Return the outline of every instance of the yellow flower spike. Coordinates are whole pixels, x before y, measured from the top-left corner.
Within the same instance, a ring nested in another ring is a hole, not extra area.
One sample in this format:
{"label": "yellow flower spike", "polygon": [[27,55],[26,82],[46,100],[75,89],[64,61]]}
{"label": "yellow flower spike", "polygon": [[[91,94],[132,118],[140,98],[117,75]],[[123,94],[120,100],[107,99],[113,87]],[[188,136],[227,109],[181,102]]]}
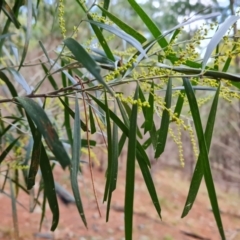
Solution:
{"label": "yellow flower spike", "polygon": [[66,38],[66,34],[65,36],[66,30],[65,26],[64,13],[64,2],[63,0],[59,0],[58,13],[59,25],[61,32],[61,33],[64,39]]}

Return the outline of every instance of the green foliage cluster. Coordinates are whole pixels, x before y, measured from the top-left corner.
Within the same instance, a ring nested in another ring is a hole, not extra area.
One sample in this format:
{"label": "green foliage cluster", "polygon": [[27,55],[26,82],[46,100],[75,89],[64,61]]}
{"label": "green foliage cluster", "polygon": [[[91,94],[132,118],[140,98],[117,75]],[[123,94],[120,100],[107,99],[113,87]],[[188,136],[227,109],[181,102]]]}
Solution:
{"label": "green foliage cluster", "polygon": [[[82,17],[77,26],[72,26],[72,30],[67,29],[65,16],[66,2],[59,0],[56,15],[64,42],[58,49],[56,58],[52,59],[40,40],[39,44],[45,57],[45,61],[41,61],[35,65],[44,72],[44,77],[33,85],[20,73],[31,64],[25,64],[33,26],[33,19],[37,20],[35,8],[41,11],[39,0],[35,6],[32,1],[25,2],[16,0],[12,7],[3,0],[0,7],[6,21],[1,30],[0,41],[0,51],[2,55],[0,70],[1,86],[2,95],[0,101],[1,106],[0,127],[1,144],[0,163],[5,169],[0,171],[5,178],[2,188],[3,193],[7,181],[29,194],[34,185],[39,167],[41,171],[41,185],[34,199],[42,208],[41,225],[44,217],[46,201],[52,212],[52,232],[56,229],[59,219],[59,212],[52,170],[57,161],[63,168],[69,168],[72,189],[78,210],[84,224],[87,228],[87,219],[85,215],[77,180],[77,176],[81,170],[80,165],[81,153],[84,148],[89,156],[90,171],[92,165],[91,150],[97,142],[90,140],[90,134],[106,132],[107,138],[105,142],[108,154],[104,199],[107,203],[106,222],[109,218],[111,199],[115,189],[118,175],[118,158],[127,141],[125,200],[124,206],[125,226],[125,239],[132,239],[135,164],[138,164],[153,204],[161,219],[161,209],[157,191],[150,172],[151,162],[146,152],[148,148],[154,149],[156,160],[164,153],[168,134],[173,138],[179,149],[180,163],[184,165],[183,150],[180,132],[188,130],[197,160],[182,215],[183,218],[188,214],[194,203],[203,177],[204,177],[215,219],[221,238],[225,239],[216,193],[209,160],[209,156],[219,96],[229,101],[239,98],[239,75],[227,72],[232,60],[239,52],[239,44],[236,38],[232,37],[229,30],[238,20],[239,16],[230,16],[221,26],[215,23],[201,27],[188,41],[179,41],[184,27],[200,19],[215,18],[217,14],[210,14],[186,20],[164,33],[159,28],[136,1],[128,0],[128,6],[141,20],[152,36],[150,40],[109,11],[110,1],[105,0],[102,4],[93,3],[90,7],[84,1],[76,0],[75,5],[82,10]],[[203,126],[199,108],[213,98],[205,130]],[[16,40],[14,27],[23,30],[25,40],[22,48],[16,51]],[[203,56],[198,53],[200,42],[208,38],[208,30],[213,32]],[[80,32],[82,25],[92,31],[89,39],[83,41]],[[26,26],[21,26],[18,17],[23,7],[27,13]],[[59,123],[60,116],[47,110],[53,105],[62,110],[63,121]],[[209,97],[200,99],[196,97],[196,91],[210,92]],[[17,192],[11,191],[13,207],[16,211]],[[46,82],[52,87],[52,91],[41,90]],[[18,176],[21,171],[25,180],[22,184]],[[128,95],[125,86],[131,86],[132,92]],[[139,127],[138,119],[140,115],[144,123]],[[195,131],[189,123],[190,117],[194,125]],[[44,194],[43,199],[38,199],[42,190]],[[185,119],[184,109],[190,111]],[[15,158],[18,165],[11,165]],[[177,133],[172,129],[175,124],[177,128]],[[60,73],[60,79],[56,77],[56,73]],[[70,37],[68,31],[72,31]],[[116,46],[116,41],[120,46]]]}

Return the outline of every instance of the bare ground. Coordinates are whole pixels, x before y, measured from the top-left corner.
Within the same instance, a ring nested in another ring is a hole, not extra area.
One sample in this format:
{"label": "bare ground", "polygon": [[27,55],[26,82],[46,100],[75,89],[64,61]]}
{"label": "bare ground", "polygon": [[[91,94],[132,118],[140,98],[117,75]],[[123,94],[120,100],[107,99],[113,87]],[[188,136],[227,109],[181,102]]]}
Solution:
{"label": "bare ground", "polygon": [[[207,192],[204,183],[202,185],[193,208],[187,217],[181,219],[181,214],[187,194],[189,185],[188,177],[184,175],[183,171],[157,167],[155,167],[153,175],[162,210],[162,220],[160,220],[154,208],[139,170],[136,171],[135,198],[134,229],[134,235],[133,239],[147,240],[164,239],[162,240],[184,239],[210,239],[215,240],[220,238],[213,215],[211,210]],[[104,189],[104,173],[94,170],[94,180],[102,216],[99,216],[93,194],[88,167],[84,165],[83,170],[83,175],[79,180],[80,189],[84,204],[85,212],[88,224],[88,229],[85,228],[74,204],[66,206],[59,199],[60,211],[60,221],[57,230],[53,233],[49,231],[51,224],[51,214],[49,208],[42,229],[39,234],[39,225],[41,213],[40,207],[37,207],[33,213],[31,213],[19,205],[17,210],[18,216],[20,239],[25,240],[31,239],[94,240],[106,239],[117,240],[124,239],[124,216],[123,211],[125,179],[125,171],[123,167],[119,172],[117,189],[113,195],[112,204],[109,223],[105,222],[106,203],[102,204],[103,193]],[[222,217],[225,232],[228,239],[240,239],[240,219],[239,196],[235,193],[226,193],[217,185],[217,191]],[[5,240],[14,239],[14,232],[11,208],[11,199],[0,193],[0,239]],[[67,189],[70,189],[67,171],[63,172],[60,168],[53,171],[58,181],[62,183]],[[27,208],[29,208],[29,197],[20,190],[18,200]]]}

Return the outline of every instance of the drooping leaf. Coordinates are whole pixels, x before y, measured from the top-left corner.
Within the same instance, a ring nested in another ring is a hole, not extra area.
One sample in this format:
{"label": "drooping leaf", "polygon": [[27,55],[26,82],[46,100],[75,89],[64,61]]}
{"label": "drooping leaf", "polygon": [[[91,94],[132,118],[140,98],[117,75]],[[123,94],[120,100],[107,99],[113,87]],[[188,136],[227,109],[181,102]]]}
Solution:
{"label": "drooping leaf", "polygon": [[46,201],[47,199],[45,189],[43,192],[43,197],[41,209],[41,217],[39,227],[39,233],[41,230],[42,226],[45,215],[46,209]]}
{"label": "drooping leaf", "polygon": [[167,137],[170,119],[169,109],[171,108],[172,89],[172,80],[170,77],[168,81],[167,89],[165,97],[165,108],[163,111],[161,123],[160,128],[158,135],[158,139],[155,154],[155,158],[159,158],[159,157],[163,152],[165,148]]}
{"label": "drooping leaf", "polygon": [[48,79],[50,83],[54,89],[55,90],[59,89],[58,88],[58,86],[56,82],[52,76],[53,75],[50,75],[46,66],[44,66],[46,65],[42,63],[41,65],[46,75],[48,75]]}
{"label": "drooping leaf", "polygon": [[[185,217],[188,214],[192,207],[195,201],[201,182],[204,173],[201,161],[200,156],[199,156],[195,167],[194,174],[193,174],[188,194],[181,218]],[[205,131],[206,146],[208,150],[209,151],[211,144],[212,137],[215,121],[218,103],[220,88],[220,83],[219,86],[217,90],[212,104],[207,123]]]}
{"label": "drooping leaf", "polygon": [[[118,171],[118,158],[119,154],[118,141],[118,127],[116,123],[113,123],[113,132],[112,143],[113,151],[112,149],[113,158],[112,156],[113,162],[112,166],[113,182],[111,184],[111,191],[114,191],[116,188],[117,179]],[[114,113],[116,114],[117,112],[116,107],[116,103],[114,103]]]}
{"label": "drooping leaf", "polygon": [[[69,113],[74,120],[75,118],[75,114],[73,110],[68,106],[68,104],[59,97],[59,99],[64,106],[65,108]],[[81,125],[81,129],[86,132],[87,131],[87,127],[85,123],[81,120],[80,119],[81,124],[79,125]]]}
{"label": "drooping leaf", "polygon": [[0,165],[4,159],[5,159],[8,154],[18,141],[20,137],[19,137],[15,139],[6,147],[6,149],[1,153],[0,158]]}
{"label": "drooping leaf", "polygon": [[21,119],[17,119],[15,120],[10,124],[6,127],[3,127],[0,131],[0,138],[2,138],[15,124]]}
{"label": "drooping leaf", "polygon": [[89,106],[89,118],[90,122],[91,134],[94,134],[96,132],[96,128],[94,119],[92,111],[91,106]]}
{"label": "drooping leaf", "polygon": [[[41,142],[41,136],[39,136],[39,141],[36,141],[34,143],[32,155],[31,164],[29,170],[28,180],[27,187],[29,191],[35,184],[35,177],[37,173],[39,165],[40,160]],[[36,136],[35,139],[36,140]]]}
{"label": "drooping leaf", "polygon": [[[132,239],[133,223],[133,208],[134,194],[135,172],[135,165],[137,138],[136,140],[137,122],[137,112],[138,108],[137,104],[133,104],[132,111],[130,119],[129,138],[127,153],[126,174],[125,193],[124,212],[125,234],[125,239],[128,240]],[[134,97],[134,101],[138,99],[138,85],[137,85]]]}
{"label": "drooping leaf", "polygon": [[18,72],[22,66],[22,64],[23,64],[27,54],[29,43],[31,37],[32,21],[32,8],[33,8],[32,4],[32,0],[28,0],[27,3],[27,26],[26,30],[25,43],[23,48],[22,57],[18,68]]}
{"label": "drooping leaf", "polygon": [[151,174],[148,167],[146,163],[139,152],[137,150],[137,155],[136,155],[138,162],[139,165],[146,185],[151,198],[154,206],[160,218],[161,218],[161,209],[160,205],[154,184]]}
{"label": "drooping leaf", "polygon": [[42,42],[40,41],[39,40],[39,44],[43,51],[49,63],[51,62],[46,49],[45,48]]}
{"label": "drooping leaf", "polygon": [[127,24],[122,21],[114,15],[109,12],[105,9],[98,5],[97,5],[108,18],[113,22],[120,28],[125,32],[130,35],[141,43],[145,42],[146,40],[147,39],[138,32]]}
{"label": "drooping leaf", "polygon": [[51,231],[54,231],[56,228],[58,224],[59,220],[59,208],[54,184],[54,180],[52,172],[52,170],[49,159],[47,155],[44,147],[42,143],[41,152],[40,163],[40,167],[44,183],[44,189],[51,211],[53,215],[52,222]]}
{"label": "drooping leaf", "polygon": [[[64,111],[64,125],[67,135],[69,142],[72,147],[73,144],[73,140],[72,131],[70,118],[70,114],[67,108],[65,106]],[[64,102],[68,107],[69,108],[70,108],[69,105],[68,97],[65,97],[65,101]]]}
{"label": "drooping leaf", "polygon": [[31,130],[34,141],[32,152],[30,168],[29,169],[27,180],[27,189],[30,190],[35,184],[35,178],[39,167],[40,161],[42,144],[41,139],[41,135],[40,133],[34,125],[33,122],[27,113],[27,119]]}
{"label": "drooping leaf", "polygon": [[[228,69],[232,60],[233,56],[231,55],[229,55],[227,59],[227,61],[226,59],[223,67],[222,72],[227,72]],[[234,52],[236,50],[237,46],[237,44],[235,44],[232,49],[231,52]]]}
{"label": "drooping leaf", "polygon": [[148,132],[146,131],[151,131],[153,127],[154,122],[153,124],[154,108],[154,82],[152,82],[151,89],[150,93],[149,91],[149,96],[148,100],[150,107],[148,107],[146,108],[146,112],[144,128],[144,133]]}
{"label": "drooping leaf", "polygon": [[36,125],[39,131],[45,139],[46,142],[49,148],[53,153],[63,168],[64,168],[70,164],[70,160],[68,155],[64,148],[63,144],[61,143],[57,134],[56,131],[52,125],[45,112],[36,102],[29,98],[25,97],[18,97],[16,98],[15,98],[23,107],[33,121]]}
{"label": "drooping leaf", "polygon": [[80,118],[80,114],[78,100],[77,96],[76,94],[75,101],[75,115],[76,117],[74,121],[73,148],[72,154],[71,169],[70,167],[71,183],[72,189],[77,207],[79,213],[85,226],[87,227],[87,224],[81,199],[78,184],[78,177],[77,179],[78,173],[80,160],[81,148],[81,139]]}
{"label": "drooping leaf", "polygon": [[19,72],[12,68],[8,68],[9,72],[13,75],[15,79],[21,86],[26,92],[27,94],[31,94],[32,91],[30,87],[25,79],[20,73],[21,72]]}
{"label": "drooping leaf", "polygon": [[118,146],[118,156],[120,156],[125,143],[127,138],[127,136],[123,133],[119,141]]}
{"label": "drooping leaf", "polygon": [[112,160],[113,155],[112,150],[112,135],[111,124],[110,120],[108,103],[107,96],[105,92],[105,98],[106,114],[106,118],[107,136],[108,156],[108,164],[106,174],[106,182],[105,186],[104,197],[103,201],[104,201],[108,200],[106,216],[106,222],[108,222],[109,217],[110,205],[112,193],[111,189],[110,189],[112,181],[113,181],[112,168],[113,158]]}
{"label": "drooping leaf", "polygon": [[[105,98],[106,114],[106,118],[107,136],[108,156],[108,164],[106,174],[106,181],[104,195],[103,202],[106,201],[109,194],[109,191],[112,174],[112,133],[110,120],[108,103],[107,96],[105,92]],[[107,208],[106,221],[108,221],[109,212],[109,208],[108,210]]]}
{"label": "drooping leaf", "polygon": [[[158,27],[156,25],[151,19],[148,15],[140,6],[135,0],[128,0],[128,1],[133,9],[134,9],[137,14],[142,20],[151,33],[154,37],[155,38],[157,38],[162,35],[162,33]],[[163,37],[162,38],[158,40],[158,44],[159,44],[161,48],[165,48],[169,45],[168,44],[167,40]]]}
{"label": "drooping leaf", "polygon": [[[110,60],[115,61],[115,59],[111,50],[107,43],[107,42],[102,32],[96,25],[92,24],[90,24],[95,34],[99,41],[99,42],[103,49],[106,55]],[[91,21],[93,20],[92,16],[89,14],[87,14],[87,18]],[[84,11],[86,12],[85,9]]]}
{"label": "drooping leaf", "polygon": [[78,61],[95,77],[99,82],[101,84],[109,91],[109,93],[113,94],[112,90],[109,87],[103,79],[100,73],[100,68],[83,47],[75,40],[71,38],[68,38],[63,41],[75,57],[77,61]]}
{"label": "drooping leaf", "polygon": [[102,28],[114,34],[120,38],[124,40],[130,44],[134,47],[140,52],[142,53],[144,57],[148,57],[147,56],[143,48],[142,47],[141,43],[134,38],[130,35],[124,32],[120,29],[113,26],[112,26],[102,23],[90,20],[88,20],[89,23],[94,24],[97,26]]}
{"label": "drooping leaf", "polygon": [[186,92],[194,123],[197,135],[200,152],[200,153],[199,157],[201,166],[203,169],[204,176],[206,185],[208,192],[209,197],[213,211],[214,216],[218,227],[219,232],[222,238],[222,239],[226,239],[225,236],[221,219],[216,193],[213,181],[208,155],[208,150],[206,144],[206,140],[203,131],[200,115],[197,102],[196,99],[192,86],[188,78],[183,78],[184,85]]}
{"label": "drooping leaf", "polygon": [[[114,123],[116,123],[123,133],[128,137],[129,137],[129,129],[127,125],[120,120],[120,119],[115,113],[110,110],[109,109],[109,114],[111,119],[112,119]],[[142,157],[146,162],[149,167],[151,166],[150,161],[146,153],[143,148],[139,142],[138,140],[137,143],[137,148],[138,150],[142,156]],[[106,107],[104,103],[103,103],[92,95],[90,93],[89,95],[106,113]]]}
{"label": "drooping leaf", "polygon": [[[157,141],[157,137],[158,137],[156,129],[155,124],[153,121],[153,119],[154,99],[152,94],[153,93],[149,93],[149,99],[150,107],[152,109],[148,110],[146,107],[142,108],[145,121],[142,127],[145,129],[145,125],[147,121],[147,130],[149,127],[149,131],[148,129],[150,136],[149,141],[149,145],[147,146],[145,143],[141,146],[143,146],[145,150],[152,142],[152,144],[154,149],[156,149]],[[139,87],[139,97],[142,102],[145,102],[146,100],[144,95],[141,89],[141,87]],[[152,115],[152,116],[150,115],[151,113]],[[152,95],[151,97],[150,94]]]}
{"label": "drooping leaf", "polygon": [[174,114],[177,118],[179,118],[181,114],[182,109],[184,101],[185,91],[183,90],[181,90],[179,94],[177,102],[175,107]]}
{"label": "drooping leaf", "polygon": [[12,182],[13,181],[9,180],[10,186],[11,198],[12,214],[14,228],[14,232],[15,238],[17,240],[19,240],[19,232],[18,221],[17,212],[16,199],[16,195],[15,197],[14,192]]}
{"label": "drooping leaf", "polygon": [[17,29],[19,29],[21,25],[14,13],[8,4],[3,0],[2,2],[1,0],[2,4],[2,9],[4,12],[13,23]]}
{"label": "drooping leaf", "polygon": [[[117,179],[118,171],[118,129],[117,124],[113,123],[113,127],[112,146],[112,162],[109,168],[108,169],[109,173],[111,174],[109,186],[109,193],[108,197],[107,206],[106,221],[108,221],[109,217],[110,208],[112,195],[113,192],[116,188]],[[114,107],[114,111],[116,114],[116,104]]]}
{"label": "drooping leaf", "polygon": [[[14,86],[9,79],[6,74],[2,71],[0,71],[0,79],[4,81],[10,92],[12,96],[13,97],[17,97],[18,95],[18,94]],[[21,108],[19,106],[18,109],[21,115],[23,115],[23,112]]]}
{"label": "drooping leaf", "polygon": [[[130,119],[131,111],[131,109],[129,105],[125,102],[122,103],[122,104],[124,107],[128,115],[128,119]],[[138,126],[137,127],[137,135],[141,140],[143,137],[140,130]]]}

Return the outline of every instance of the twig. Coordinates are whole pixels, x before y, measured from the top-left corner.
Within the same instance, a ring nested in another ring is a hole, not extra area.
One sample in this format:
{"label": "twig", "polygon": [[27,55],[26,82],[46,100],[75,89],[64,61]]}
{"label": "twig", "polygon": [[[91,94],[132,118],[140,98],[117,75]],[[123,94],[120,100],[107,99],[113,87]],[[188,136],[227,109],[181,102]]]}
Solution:
{"label": "twig", "polygon": [[[86,108],[85,99],[84,94],[82,95],[83,97],[83,101],[85,116],[87,132],[86,131],[87,136],[88,146],[89,165],[90,172],[92,183],[93,190],[95,199],[96,200],[97,208],[100,216],[101,218],[101,213],[100,208],[98,202],[96,191],[94,183],[94,179],[92,169],[92,162],[90,154],[90,146],[89,148],[90,144],[89,137],[88,124],[88,120]],[[80,78],[77,78],[83,89],[84,88],[84,84],[83,86],[82,82]]]}

